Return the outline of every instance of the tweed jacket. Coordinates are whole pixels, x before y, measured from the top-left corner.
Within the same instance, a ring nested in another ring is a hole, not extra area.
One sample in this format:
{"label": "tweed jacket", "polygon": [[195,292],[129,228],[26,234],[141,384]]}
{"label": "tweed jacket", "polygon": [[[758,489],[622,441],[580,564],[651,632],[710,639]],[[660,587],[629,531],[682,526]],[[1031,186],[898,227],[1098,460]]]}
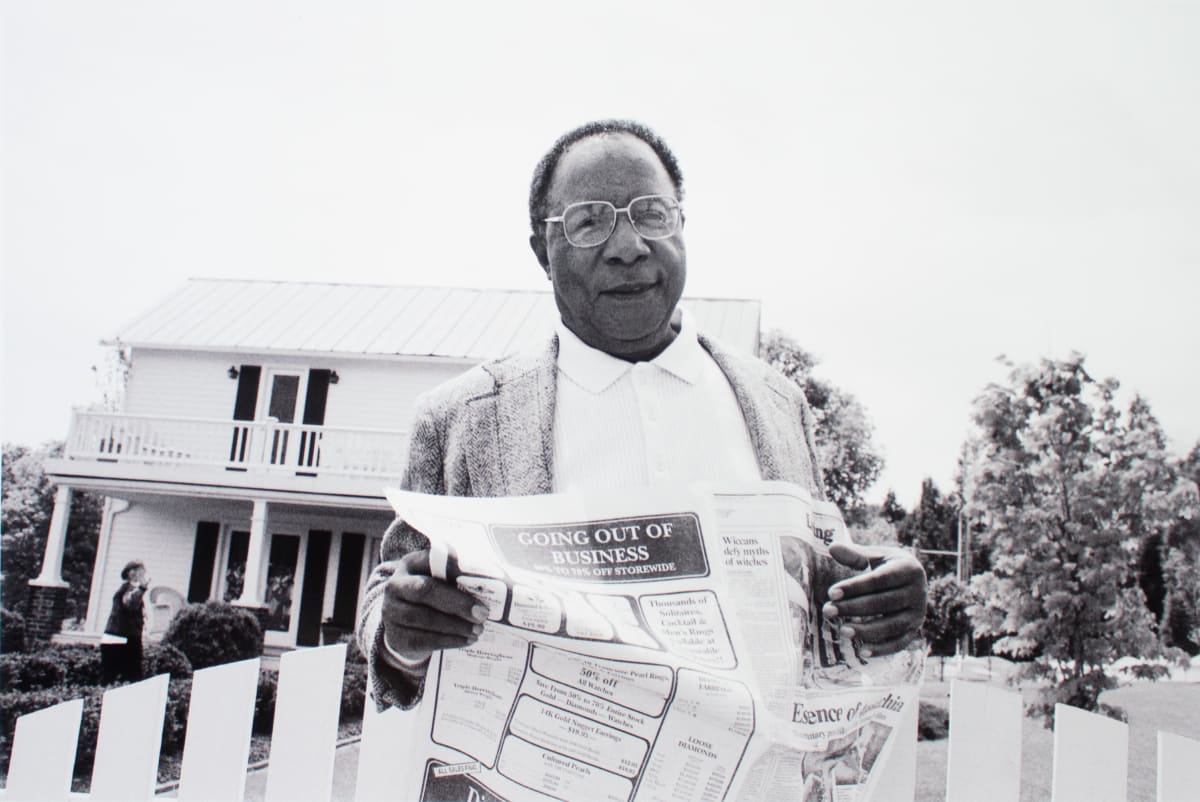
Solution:
{"label": "tweed jacket", "polygon": [[[408,462],[401,484],[404,489],[431,494],[483,497],[534,495],[552,492],[553,423],[557,381],[558,340],[556,336],[535,353],[512,356],[478,366],[419,398],[411,435]],[[742,411],[763,479],[788,481],[801,485],[820,498],[825,498],[812,435],[812,413],[799,387],[763,361],[728,351],[702,334],[698,339],[727,377]],[[381,620],[382,589],[395,570],[393,562],[409,552],[429,547],[425,536],[397,519],[384,535],[380,563],[370,577],[359,617],[358,640],[368,662],[372,691],[380,706],[410,707],[420,699],[423,688],[379,658],[383,635]]]}

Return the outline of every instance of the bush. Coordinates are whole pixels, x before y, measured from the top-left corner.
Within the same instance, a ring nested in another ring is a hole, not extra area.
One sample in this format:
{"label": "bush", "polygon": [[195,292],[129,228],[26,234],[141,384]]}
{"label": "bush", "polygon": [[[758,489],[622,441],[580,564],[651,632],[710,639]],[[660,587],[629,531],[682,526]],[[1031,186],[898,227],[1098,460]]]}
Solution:
{"label": "bush", "polygon": [[84,645],[65,645],[51,644],[40,651],[0,655],[0,689],[7,691],[30,691],[66,685],[73,686],[92,686],[100,684],[100,661],[98,649]]}
{"label": "bush", "polygon": [[41,710],[69,700],[82,698],[84,702],[76,753],[75,770],[76,777],[89,777],[93,766],[96,747],[102,699],[105,687],[82,687],[58,686],[26,691],[5,689],[0,695],[0,735],[3,739],[0,756],[6,774],[11,751],[11,743],[17,720],[20,716]]}
{"label": "bush", "polygon": [[25,651],[25,621],[23,616],[6,608],[0,608],[0,651],[6,654],[21,652]]}
{"label": "bush", "polygon": [[247,611],[225,602],[210,601],[205,603],[186,606],[172,621],[162,642],[175,647],[188,658],[194,670],[261,656],[263,649],[263,633],[257,619]]}
{"label": "bush", "polygon": [[256,696],[252,732],[262,735],[268,735],[272,734],[276,704],[278,680],[278,672],[272,669],[260,669]]}
{"label": "bush", "polygon": [[919,707],[918,732],[918,740],[938,740],[946,738],[949,733],[949,711],[937,705],[921,701]]}
{"label": "bush", "polygon": [[1097,713],[1119,721],[1128,722],[1127,714],[1121,708],[1100,702],[1099,697],[1104,691],[1117,687],[1117,680],[1097,669],[1085,673],[1078,677],[1070,677],[1042,691],[1042,701],[1030,706],[1028,713],[1032,716],[1041,716],[1045,727],[1053,729],[1054,719],[1054,708],[1058,703]]}
{"label": "bush", "polygon": [[169,681],[168,695],[164,718],[161,746],[161,754],[178,755],[182,753],[185,740],[187,719],[189,711],[192,682],[190,678],[177,679],[173,678]]}
{"label": "bush", "polygon": [[143,653],[143,676],[147,678],[162,674],[169,674],[172,680],[191,678],[193,671],[192,666],[186,655],[177,648],[169,644],[163,643],[150,643],[145,646]]}
{"label": "bush", "polygon": [[65,683],[74,686],[102,685],[102,673],[99,647],[83,644],[50,644],[50,648],[41,653],[53,653],[57,659],[61,661],[64,669]]}

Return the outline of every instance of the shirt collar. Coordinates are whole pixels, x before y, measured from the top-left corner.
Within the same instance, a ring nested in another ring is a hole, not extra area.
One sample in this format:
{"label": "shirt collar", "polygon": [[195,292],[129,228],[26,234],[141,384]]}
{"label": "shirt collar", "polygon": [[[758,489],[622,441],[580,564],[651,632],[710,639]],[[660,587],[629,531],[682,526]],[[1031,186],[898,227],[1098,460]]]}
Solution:
{"label": "shirt collar", "polygon": [[[631,370],[635,364],[610,355],[585,343],[559,320],[556,325],[559,342],[558,369],[574,382],[593,394],[601,393]],[[681,310],[680,329],[675,338],[665,350],[647,363],[671,374],[689,384],[695,384],[700,378],[705,353],[697,338],[696,328],[689,312]]]}

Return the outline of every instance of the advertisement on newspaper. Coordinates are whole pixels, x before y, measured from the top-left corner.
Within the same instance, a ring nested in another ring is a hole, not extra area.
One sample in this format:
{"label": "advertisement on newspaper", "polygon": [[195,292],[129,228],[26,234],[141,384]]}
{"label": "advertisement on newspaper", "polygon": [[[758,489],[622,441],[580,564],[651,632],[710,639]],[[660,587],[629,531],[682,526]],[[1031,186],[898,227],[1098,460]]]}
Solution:
{"label": "advertisement on newspaper", "polygon": [[772,800],[868,800],[901,714],[914,707],[922,650],[866,660],[839,633],[838,621],[823,621],[814,595],[833,581],[827,546],[847,536],[836,508],[789,484],[764,482],[737,488],[672,487],[608,496],[559,495],[496,499],[466,499],[387,491],[398,514],[429,537],[431,572],[476,596],[490,611],[481,636],[469,647],[436,653],[429,668],[410,758],[397,777],[399,797],[426,800]]}

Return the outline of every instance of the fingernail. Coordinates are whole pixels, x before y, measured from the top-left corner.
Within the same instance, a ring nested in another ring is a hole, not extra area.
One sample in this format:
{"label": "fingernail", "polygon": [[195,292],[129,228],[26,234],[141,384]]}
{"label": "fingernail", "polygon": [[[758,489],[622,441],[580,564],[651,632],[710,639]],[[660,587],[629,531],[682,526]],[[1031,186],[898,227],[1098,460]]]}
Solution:
{"label": "fingernail", "polygon": [[482,624],[475,624],[472,629],[473,635],[477,637],[482,633],[483,628]]}
{"label": "fingernail", "polygon": [[840,600],[843,596],[843,590],[840,588],[835,586],[828,589],[828,596],[830,600],[835,601]]}
{"label": "fingernail", "polygon": [[830,618],[834,618],[838,616],[838,610],[836,606],[827,603],[823,606],[822,611],[825,617]]}
{"label": "fingernail", "polygon": [[840,629],[841,635],[847,638],[855,638],[855,630],[851,627],[845,626]]}
{"label": "fingernail", "polygon": [[489,613],[488,608],[482,605],[474,605],[470,611],[471,617],[480,622],[488,621]]}
{"label": "fingernail", "polygon": [[860,650],[861,656],[865,658],[873,657],[874,653],[871,649],[865,648]]}

